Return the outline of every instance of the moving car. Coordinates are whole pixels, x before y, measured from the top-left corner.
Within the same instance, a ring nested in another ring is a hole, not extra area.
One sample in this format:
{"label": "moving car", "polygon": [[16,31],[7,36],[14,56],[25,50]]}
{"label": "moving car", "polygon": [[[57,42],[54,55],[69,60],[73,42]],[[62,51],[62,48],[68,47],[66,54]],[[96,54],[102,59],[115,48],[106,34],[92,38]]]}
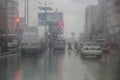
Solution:
{"label": "moving car", "polygon": [[9,34],[5,35],[7,34],[2,34],[1,37],[2,39],[6,39],[7,41],[7,45],[8,51],[15,50],[19,48],[18,38],[17,35],[13,34]]}
{"label": "moving car", "polygon": [[63,39],[57,39],[54,43],[53,51],[54,50],[55,51],[56,50],[60,50],[65,51],[65,40]]}
{"label": "moving car", "polygon": [[102,50],[100,45],[96,42],[85,42],[85,43],[82,49],[81,54],[82,57],[89,56],[97,56],[99,58],[103,57],[102,56]]}

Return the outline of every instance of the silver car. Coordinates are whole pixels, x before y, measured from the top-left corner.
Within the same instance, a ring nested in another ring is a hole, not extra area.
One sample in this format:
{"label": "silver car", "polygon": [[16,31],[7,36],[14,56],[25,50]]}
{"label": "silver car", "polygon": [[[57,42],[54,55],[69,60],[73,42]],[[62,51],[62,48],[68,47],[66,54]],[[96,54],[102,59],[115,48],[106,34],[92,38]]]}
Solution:
{"label": "silver car", "polygon": [[86,56],[97,56],[99,58],[103,57],[102,56],[102,50],[100,45],[96,42],[85,42],[85,43],[83,47],[81,52],[81,56],[85,57]]}

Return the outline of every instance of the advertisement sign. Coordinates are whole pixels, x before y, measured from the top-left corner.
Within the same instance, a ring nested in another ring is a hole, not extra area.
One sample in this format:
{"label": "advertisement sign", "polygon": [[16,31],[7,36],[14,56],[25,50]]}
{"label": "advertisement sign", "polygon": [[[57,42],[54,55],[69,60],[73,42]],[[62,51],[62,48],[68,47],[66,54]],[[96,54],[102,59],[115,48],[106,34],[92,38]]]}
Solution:
{"label": "advertisement sign", "polygon": [[59,24],[60,21],[63,21],[63,13],[61,12],[47,12],[46,14],[44,13],[39,13],[38,16],[38,25],[40,26],[44,26],[46,22],[47,25],[52,25]]}
{"label": "advertisement sign", "polygon": [[52,8],[50,7],[39,7],[40,10],[52,10]]}
{"label": "advertisement sign", "polygon": [[38,25],[41,26],[45,26],[46,22],[46,17],[45,13],[39,13],[38,16]]}
{"label": "advertisement sign", "polygon": [[48,13],[47,16],[47,22],[52,22],[53,24],[58,23],[62,20],[63,20],[63,13],[59,13],[61,12],[57,13]]}

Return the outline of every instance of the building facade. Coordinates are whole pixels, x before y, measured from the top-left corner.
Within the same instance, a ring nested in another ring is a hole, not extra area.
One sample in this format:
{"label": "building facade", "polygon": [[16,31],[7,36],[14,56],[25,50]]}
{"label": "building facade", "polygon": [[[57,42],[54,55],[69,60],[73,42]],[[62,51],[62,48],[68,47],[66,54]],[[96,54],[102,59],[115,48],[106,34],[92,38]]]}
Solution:
{"label": "building facade", "polygon": [[120,43],[120,0],[106,0],[106,18],[107,16],[106,21],[106,25],[108,29],[108,40],[111,42],[116,43]]}
{"label": "building facade", "polygon": [[106,20],[106,0],[98,0],[98,31],[99,35],[98,38],[102,38],[106,39],[107,37],[107,33]]}
{"label": "building facade", "polygon": [[7,25],[6,21],[7,23],[6,19],[7,21],[7,12],[6,14],[7,10],[7,0],[0,0],[0,34],[5,33],[6,33],[6,30],[5,30],[7,26],[6,23]]}
{"label": "building facade", "polygon": [[8,15],[7,13],[8,17],[7,15],[8,19],[8,25],[7,23],[8,29],[8,33],[14,33],[16,28],[16,19],[19,18],[18,7],[18,2],[13,0],[9,0],[8,3],[8,13],[7,11]]}
{"label": "building facade", "polygon": [[88,35],[86,36],[88,36],[88,40],[92,40],[96,38],[96,37],[95,33],[98,27],[98,6],[96,5],[91,5],[87,7],[86,10],[86,24],[85,31]]}

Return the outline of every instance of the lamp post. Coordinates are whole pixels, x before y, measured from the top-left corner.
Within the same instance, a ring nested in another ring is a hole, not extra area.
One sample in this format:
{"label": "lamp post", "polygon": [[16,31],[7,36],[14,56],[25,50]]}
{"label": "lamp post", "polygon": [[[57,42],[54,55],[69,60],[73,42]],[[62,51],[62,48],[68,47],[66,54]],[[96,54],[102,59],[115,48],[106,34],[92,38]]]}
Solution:
{"label": "lamp post", "polygon": [[43,8],[39,8],[39,9],[44,11],[45,17],[45,40],[47,43],[47,11],[52,10],[49,6],[48,8],[47,5],[52,4],[53,4],[53,2],[49,3],[46,1],[42,2],[44,3],[39,2],[39,4],[43,4],[45,6]]}
{"label": "lamp post", "polygon": [[28,27],[29,25],[29,0],[24,0],[24,12],[25,22]]}

